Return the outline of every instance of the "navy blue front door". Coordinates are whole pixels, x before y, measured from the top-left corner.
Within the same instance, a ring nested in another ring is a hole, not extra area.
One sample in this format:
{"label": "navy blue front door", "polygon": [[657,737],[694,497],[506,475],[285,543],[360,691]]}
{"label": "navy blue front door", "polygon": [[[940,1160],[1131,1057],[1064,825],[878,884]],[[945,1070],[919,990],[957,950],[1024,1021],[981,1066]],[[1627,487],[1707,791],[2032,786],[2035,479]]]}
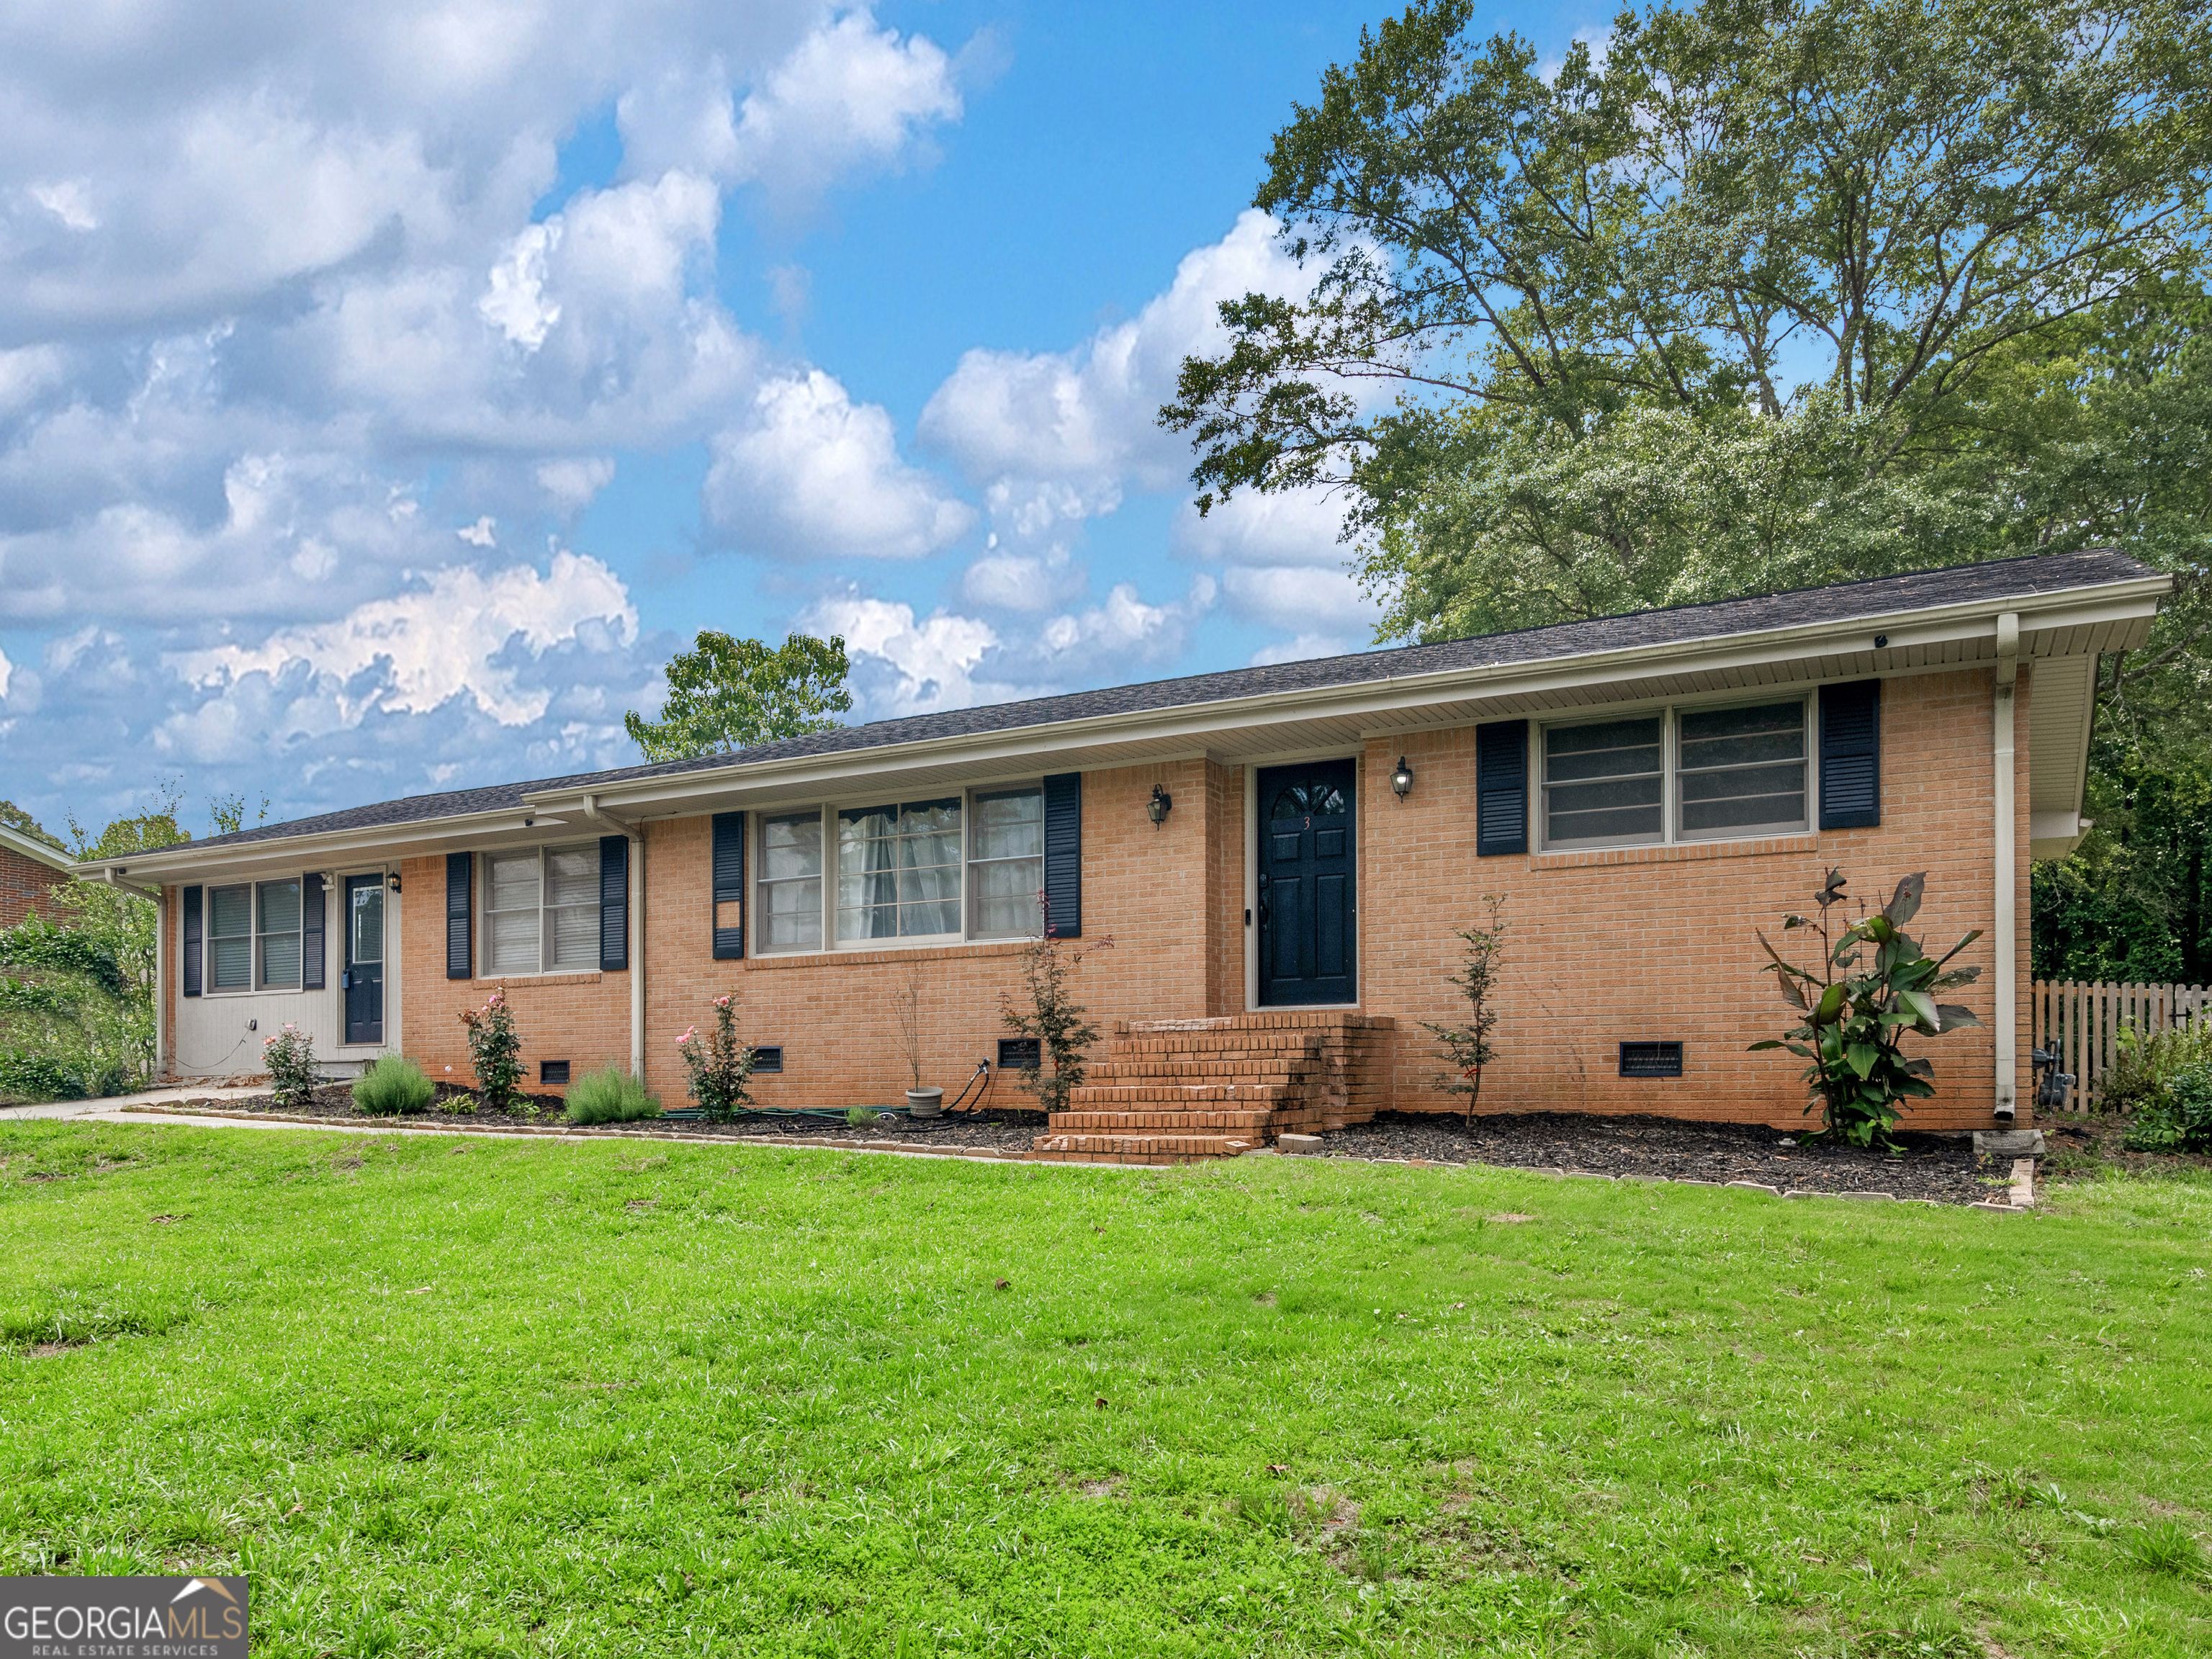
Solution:
{"label": "navy blue front door", "polygon": [[345,963],[342,982],[344,1002],[344,1042],[350,1046],[383,1042],[384,912],[386,878],[379,875],[346,877],[343,885],[344,906]]}
{"label": "navy blue front door", "polygon": [[1257,780],[1259,1001],[1263,1006],[1348,1004],[1357,1000],[1355,969],[1354,764],[1348,759],[1262,769]]}

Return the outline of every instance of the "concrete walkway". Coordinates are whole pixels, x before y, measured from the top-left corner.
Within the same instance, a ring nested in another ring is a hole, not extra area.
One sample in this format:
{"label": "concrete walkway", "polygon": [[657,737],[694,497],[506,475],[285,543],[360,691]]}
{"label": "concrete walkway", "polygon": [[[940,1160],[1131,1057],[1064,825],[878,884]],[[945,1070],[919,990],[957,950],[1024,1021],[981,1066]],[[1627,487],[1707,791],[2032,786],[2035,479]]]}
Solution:
{"label": "concrete walkway", "polygon": [[125,1106],[137,1104],[171,1104],[185,1100],[231,1100],[266,1094],[266,1086],[226,1088],[196,1085],[167,1087],[124,1096],[0,1107],[0,1121],[24,1119],[62,1119],[110,1116]]}

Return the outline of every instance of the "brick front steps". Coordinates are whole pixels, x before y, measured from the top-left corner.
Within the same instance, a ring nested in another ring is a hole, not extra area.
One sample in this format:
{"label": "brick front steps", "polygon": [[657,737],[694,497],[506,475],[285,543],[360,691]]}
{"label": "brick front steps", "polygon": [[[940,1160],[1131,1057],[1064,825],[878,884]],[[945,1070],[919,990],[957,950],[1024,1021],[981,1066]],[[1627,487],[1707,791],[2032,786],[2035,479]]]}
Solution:
{"label": "brick front steps", "polygon": [[1269,1146],[1284,1132],[1309,1133],[1370,1121],[1384,1103],[1383,1056],[1378,1036],[1395,1028],[1392,1018],[1343,1012],[1273,1012],[1199,1020],[1115,1022],[1106,1056],[1089,1067],[1085,1082],[1034,1142],[1031,1158],[1066,1162],[1172,1164],[1235,1156]]}

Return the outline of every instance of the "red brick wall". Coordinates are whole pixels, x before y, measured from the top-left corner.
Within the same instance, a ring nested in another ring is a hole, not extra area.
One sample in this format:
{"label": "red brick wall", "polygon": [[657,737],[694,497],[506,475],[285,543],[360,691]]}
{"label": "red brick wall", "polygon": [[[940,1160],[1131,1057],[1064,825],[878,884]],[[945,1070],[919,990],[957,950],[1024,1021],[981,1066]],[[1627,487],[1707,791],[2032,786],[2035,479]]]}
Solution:
{"label": "red brick wall", "polygon": [[53,889],[70,878],[11,847],[0,844],[0,927],[14,927],[34,914],[58,921],[64,914],[53,898]]}
{"label": "red brick wall", "polygon": [[[1899,875],[1925,869],[1929,891],[1916,929],[1939,952],[1971,927],[1985,934],[1961,959],[1984,966],[1984,981],[1957,996],[1993,1025],[1991,673],[1984,669],[1890,679],[1883,692],[1883,825],[1765,842],[1477,860],[1474,854],[1474,731],[1464,726],[1369,741],[1359,771],[1361,1007],[1397,1018],[1388,1070],[1393,1105],[1407,1109],[1457,1109],[1458,1101],[1436,1089],[1433,1045],[1418,1022],[1452,1018],[1453,928],[1477,917],[1483,892],[1505,893],[1513,932],[1500,982],[1499,1059],[1485,1079],[1484,1109],[1638,1112],[1795,1124],[1804,1097],[1793,1056],[1745,1048],[1787,1024],[1753,931],[1808,909],[1826,867],[1840,864],[1856,894],[1880,902]],[[924,1081],[954,1091],[1005,1034],[1000,1000],[1018,988],[1020,945],[1008,943],[713,961],[710,934],[710,819],[704,816],[647,824],[645,837],[647,1082],[672,1106],[685,1099],[676,1037],[731,991],[747,1040],[786,1047],[787,1072],[757,1079],[761,1103],[828,1106],[892,1103],[908,1083],[892,998],[915,976],[921,990]],[[1078,992],[1096,1020],[1190,1018],[1243,1011],[1244,773],[1194,757],[1085,775],[1085,948],[1113,936],[1077,973]],[[441,855],[404,861],[401,969],[404,1047],[435,1077],[469,1075],[460,1008],[481,1005],[498,981],[444,978],[444,860]],[[540,1059],[569,1059],[577,1073],[630,1054],[630,975],[594,973],[507,981],[533,1082]],[[1938,1094],[1909,1121],[1934,1128],[1990,1125],[1993,1028],[1918,1042],[1936,1066]],[[2018,1097],[2027,1121],[2028,670],[2023,667],[2016,715]],[[1681,1080],[1626,1081],[1616,1075],[1620,1041],[1674,1036],[1686,1044]],[[1175,809],[1156,830],[1144,811],[1155,781],[1171,791]],[[1387,781],[1401,751],[1418,781],[1401,802]],[[165,951],[174,959],[174,901],[164,905]],[[1025,1101],[1002,1079],[998,1100]]]}
{"label": "red brick wall", "polygon": [[446,860],[442,855],[404,860],[400,866],[404,921],[401,932],[402,1046],[434,1080],[473,1080],[461,1011],[483,1006],[494,990],[504,987],[522,1042],[526,1090],[560,1094],[562,1087],[538,1081],[542,1060],[569,1060],[572,1079],[611,1062],[628,1069],[631,1051],[629,974],[571,973],[453,981],[445,976]]}
{"label": "red brick wall", "polygon": [[[1936,955],[1974,927],[1984,933],[1959,960],[1984,966],[1984,981],[1948,999],[1971,1006],[1987,1024],[1914,1045],[1936,1065],[1937,1091],[1909,1120],[1924,1127],[1990,1127],[1992,1119],[1993,728],[1989,670],[1892,679],[1883,688],[1881,827],[1755,842],[1479,859],[1474,855],[1474,732],[1467,727],[1370,742],[1362,794],[1363,1007],[1397,1016],[1393,1091],[1398,1109],[1448,1109],[1464,1103],[1437,1088],[1434,1045],[1418,1021],[1453,1022],[1465,1011],[1444,982],[1462,949],[1451,932],[1480,918],[1483,893],[1504,893],[1511,932],[1499,979],[1498,1059],[1484,1075],[1482,1110],[1592,1110],[1783,1123],[1802,1122],[1801,1061],[1784,1051],[1746,1052],[1748,1042],[1780,1034],[1789,1023],[1753,929],[1811,967],[1806,933],[1781,933],[1785,913],[1808,913],[1827,867],[1841,866],[1853,894],[1881,905],[1899,876],[1927,871],[1926,900],[1912,931]],[[2027,953],[2027,671],[2016,717],[2017,923],[2024,1034]],[[1622,1079],[1617,1073],[1620,1041],[1674,1038],[1685,1042],[1685,1076],[1673,1080]],[[1387,772],[1402,750],[1418,781],[1402,803],[1391,798]],[[2023,1124],[2029,1100],[2024,1064],[2018,1089]]]}

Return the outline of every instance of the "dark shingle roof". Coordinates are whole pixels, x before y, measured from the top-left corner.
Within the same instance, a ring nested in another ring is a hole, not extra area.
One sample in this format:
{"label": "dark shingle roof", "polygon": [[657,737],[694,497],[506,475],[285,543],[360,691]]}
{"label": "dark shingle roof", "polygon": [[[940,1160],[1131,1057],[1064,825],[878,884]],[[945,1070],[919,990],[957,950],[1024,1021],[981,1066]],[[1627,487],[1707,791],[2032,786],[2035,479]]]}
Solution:
{"label": "dark shingle roof", "polygon": [[193,843],[194,851],[522,808],[526,794],[625,782],[748,763],[835,753],[1276,694],[1364,684],[1456,670],[1559,659],[1978,602],[2138,580],[2158,572],[2113,550],[2094,550],[2007,560],[1611,617],[1525,630],[1179,678],[879,721],[681,761],[420,795],[269,825]]}

